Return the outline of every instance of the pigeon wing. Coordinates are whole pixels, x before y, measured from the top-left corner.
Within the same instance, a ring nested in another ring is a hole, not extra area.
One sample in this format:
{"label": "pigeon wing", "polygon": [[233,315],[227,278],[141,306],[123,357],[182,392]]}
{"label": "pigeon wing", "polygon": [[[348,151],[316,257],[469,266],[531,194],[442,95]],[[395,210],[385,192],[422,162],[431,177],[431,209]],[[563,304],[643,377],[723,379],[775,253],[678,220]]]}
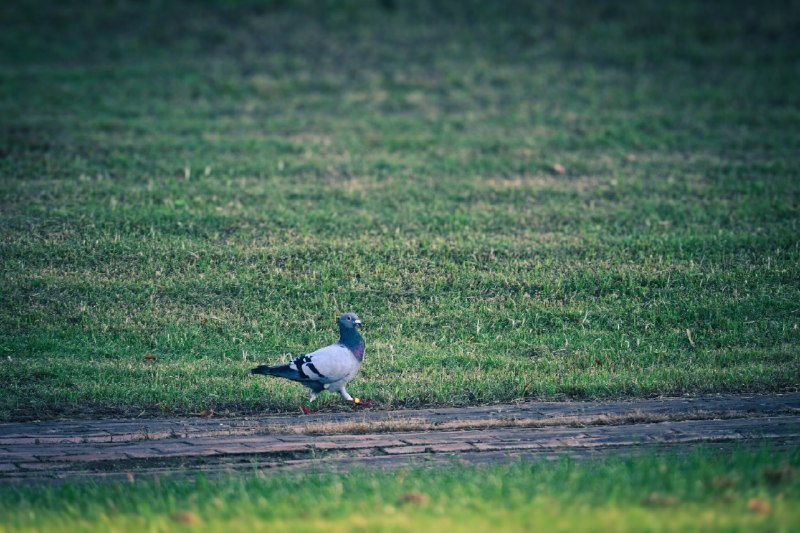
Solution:
{"label": "pigeon wing", "polygon": [[337,343],[327,346],[309,354],[298,357],[289,364],[292,369],[297,371],[299,375],[304,376],[303,380],[316,381],[324,384],[333,383],[353,377],[361,366],[349,348]]}

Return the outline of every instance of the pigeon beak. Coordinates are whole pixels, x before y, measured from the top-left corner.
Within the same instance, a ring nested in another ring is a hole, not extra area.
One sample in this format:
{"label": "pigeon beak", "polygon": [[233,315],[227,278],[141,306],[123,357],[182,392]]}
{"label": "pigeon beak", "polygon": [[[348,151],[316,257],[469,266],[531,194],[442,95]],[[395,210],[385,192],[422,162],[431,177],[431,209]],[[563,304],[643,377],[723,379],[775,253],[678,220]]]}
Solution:
{"label": "pigeon beak", "polygon": [[362,321],[358,319],[357,318],[354,322],[355,327],[356,326],[360,326],[362,325]]}

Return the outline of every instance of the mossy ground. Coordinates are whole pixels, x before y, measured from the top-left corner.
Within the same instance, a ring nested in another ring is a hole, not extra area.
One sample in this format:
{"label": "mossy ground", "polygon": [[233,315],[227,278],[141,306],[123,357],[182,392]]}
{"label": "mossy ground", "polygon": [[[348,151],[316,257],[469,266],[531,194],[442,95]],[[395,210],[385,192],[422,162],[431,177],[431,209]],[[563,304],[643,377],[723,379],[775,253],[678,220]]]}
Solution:
{"label": "mossy ground", "polygon": [[[797,388],[800,378],[800,245],[800,70],[799,11],[792,2],[640,2],[629,6],[606,1],[522,2],[199,2],[25,2],[4,2],[0,18],[0,382],[0,418],[197,413],[207,408],[236,413],[294,410],[305,393],[297,385],[246,375],[254,363],[274,363],[335,340],[336,315],[352,309],[365,320],[367,361],[350,391],[385,408],[508,401],[523,397],[602,397]],[[320,398],[323,409],[338,405],[337,398]]]}

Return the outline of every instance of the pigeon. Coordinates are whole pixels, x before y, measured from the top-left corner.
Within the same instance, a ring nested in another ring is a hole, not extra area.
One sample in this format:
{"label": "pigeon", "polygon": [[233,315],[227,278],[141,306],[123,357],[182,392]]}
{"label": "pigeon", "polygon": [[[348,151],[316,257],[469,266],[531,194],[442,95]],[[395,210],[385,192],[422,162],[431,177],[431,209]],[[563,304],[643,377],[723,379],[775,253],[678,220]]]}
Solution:
{"label": "pigeon", "polygon": [[290,362],[273,366],[263,365],[253,369],[249,373],[281,377],[301,383],[310,389],[308,402],[301,407],[305,414],[309,414],[311,404],[321,391],[339,392],[343,399],[356,405],[366,406],[372,404],[353,397],[346,391],[346,386],[357,374],[363,360],[365,349],[365,343],[357,328],[363,323],[355,313],[345,313],[339,319],[340,338],[338,342],[296,358]]}

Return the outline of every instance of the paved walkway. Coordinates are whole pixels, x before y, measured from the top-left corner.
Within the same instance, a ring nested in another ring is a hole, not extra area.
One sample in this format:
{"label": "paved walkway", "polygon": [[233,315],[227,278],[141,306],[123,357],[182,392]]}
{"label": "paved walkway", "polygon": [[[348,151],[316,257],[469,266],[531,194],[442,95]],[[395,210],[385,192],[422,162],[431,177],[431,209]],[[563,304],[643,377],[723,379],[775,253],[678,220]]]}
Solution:
{"label": "paved walkway", "polygon": [[0,424],[0,482],[33,482],[85,477],[129,479],[133,476],[202,471],[212,475],[241,470],[327,470],[363,466],[391,468],[408,464],[443,464],[455,460],[473,463],[495,462],[534,457],[556,457],[566,453],[579,458],[616,454],[631,454],[649,450],[683,451],[697,445],[768,445],[776,447],[796,447],[800,441],[800,393],[769,396],[719,396],[695,398],[670,398],[606,402],[538,402],[483,407],[341,413],[225,419],[210,418],[64,421]]}

